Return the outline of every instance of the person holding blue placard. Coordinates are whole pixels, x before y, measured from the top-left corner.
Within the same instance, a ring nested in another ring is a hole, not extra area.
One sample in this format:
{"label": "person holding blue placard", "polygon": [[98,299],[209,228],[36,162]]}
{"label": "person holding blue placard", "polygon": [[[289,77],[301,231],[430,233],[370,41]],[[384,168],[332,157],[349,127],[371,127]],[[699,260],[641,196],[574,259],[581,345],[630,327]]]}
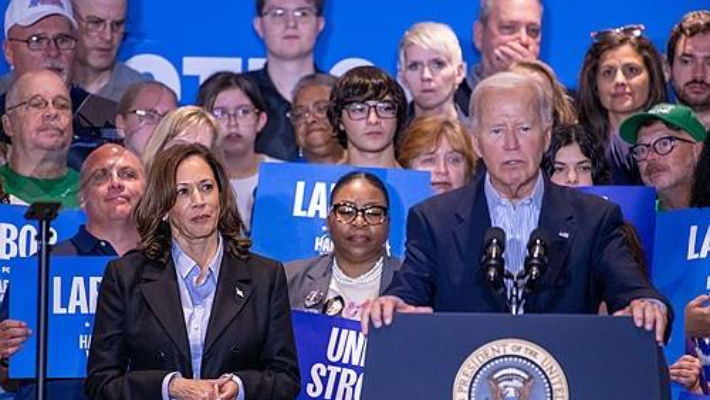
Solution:
{"label": "person holding blue placard", "polygon": [[225,168],[207,148],[198,144],[177,144],[158,154],[148,174],[148,185],[135,213],[141,240],[139,249],[109,263],[101,284],[87,368],[86,392],[92,400],[131,399],[158,399],[169,400],[215,399],[244,400],[260,399],[293,400],[298,393],[300,379],[296,356],[285,275],[281,264],[249,252],[250,241],[246,239]]}
{"label": "person holding blue placard", "polygon": [[389,232],[389,198],[383,182],[374,175],[366,172],[355,171],[342,176],[335,185],[331,193],[331,208],[327,218],[328,230],[333,243],[333,253],[305,260],[296,261],[286,264],[286,271],[291,309],[319,312],[329,315],[359,320],[364,303],[379,296],[390,283],[395,271],[399,269],[401,262],[387,254],[386,244]]}
{"label": "person holding blue placard", "polygon": [[[52,249],[51,256],[79,255],[84,256],[118,256],[136,248],[139,242],[139,237],[133,216],[134,209],[143,193],[145,181],[142,165],[136,155],[123,147],[113,144],[104,144],[89,155],[82,166],[80,199],[88,221],[79,228],[79,232],[69,240],[57,243]],[[31,333],[24,321],[7,319],[0,322],[0,355],[6,359],[11,358],[23,345]],[[86,398],[83,392],[83,381],[77,380],[56,379],[49,382],[48,393],[52,400],[78,400]],[[20,380],[15,399],[34,399],[36,387],[33,381]],[[3,300],[0,315],[7,315],[9,304],[7,293]]]}
{"label": "person holding blue placard", "polygon": [[400,168],[395,156],[395,143],[399,143],[399,137],[406,122],[406,99],[404,91],[400,85],[382,69],[370,66],[353,68],[340,77],[331,95],[328,116],[332,126],[337,129],[339,139],[346,147],[348,156],[346,164],[360,166],[388,168]]}

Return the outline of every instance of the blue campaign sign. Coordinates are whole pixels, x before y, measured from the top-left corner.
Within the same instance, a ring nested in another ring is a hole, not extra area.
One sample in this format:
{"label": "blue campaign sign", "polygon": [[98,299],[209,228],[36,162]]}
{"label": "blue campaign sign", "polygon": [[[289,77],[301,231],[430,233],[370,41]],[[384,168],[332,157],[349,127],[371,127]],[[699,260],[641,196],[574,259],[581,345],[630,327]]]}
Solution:
{"label": "blue campaign sign", "polygon": [[700,394],[690,393],[685,391],[681,391],[678,400],[710,400],[710,396]]}
{"label": "blue campaign sign", "polygon": [[670,342],[665,346],[665,353],[669,364],[674,363],[685,351],[684,324],[684,315],[683,311],[687,303],[694,298],[710,290],[710,209],[688,209],[658,213],[657,218],[653,269],[652,274],[654,284],[671,302],[675,311],[675,315]]}
{"label": "blue campaign sign", "polygon": [[[10,274],[9,260],[28,257],[36,253],[38,245],[36,239],[38,231],[38,221],[27,220],[24,216],[28,208],[27,206],[1,204],[0,209],[0,301],[4,296]],[[66,210],[60,212],[56,220],[51,223],[52,236],[50,240],[50,244],[69,239],[76,233],[79,227],[85,220],[84,212],[80,210]]]}
{"label": "blue campaign sign", "polygon": [[396,257],[403,257],[407,214],[411,206],[431,196],[430,174],[419,171],[305,164],[293,163],[261,163],[259,175],[259,184],[256,195],[252,232],[253,251],[283,261],[289,261],[308,258],[331,252],[332,248],[325,221],[329,210],[329,200],[331,189],[341,176],[356,169],[376,174],[386,185],[390,202],[390,233],[389,237],[390,253]]}
{"label": "blue campaign sign", "polygon": [[360,322],[352,320],[293,310],[292,319],[301,375],[301,392],[297,400],[325,399],[359,400],[362,387],[363,371],[367,342],[365,337],[360,331]]}
{"label": "blue campaign sign", "polygon": [[[50,271],[48,354],[48,378],[85,378],[87,360],[99,287],[105,267],[111,257],[52,257]],[[12,262],[12,289],[10,293],[10,318],[27,322],[30,329],[36,332],[37,318],[37,261],[35,257],[21,259],[17,259]],[[36,335],[31,335],[20,351],[12,359],[9,375],[13,378],[31,378],[35,376],[36,349]]]}
{"label": "blue campaign sign", "polygon": [[656,219],[656,192],[654,188],[643,186],[592,186],[588,187],[578,188],[582,191],[600,196],[618,205],[621,209],[624,219],[632,224],[636,229],[640,238],[649,267],[652,271],[652,264],[654,248],[654,239]]}

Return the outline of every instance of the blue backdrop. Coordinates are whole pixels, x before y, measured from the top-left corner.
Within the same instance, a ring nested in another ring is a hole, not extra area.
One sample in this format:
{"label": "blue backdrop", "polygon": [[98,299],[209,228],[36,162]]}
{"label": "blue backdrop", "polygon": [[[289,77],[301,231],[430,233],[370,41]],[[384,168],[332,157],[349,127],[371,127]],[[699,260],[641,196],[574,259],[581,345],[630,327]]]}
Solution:
{"label": "blue backdrop", "polygon": [[[265,54],[263,46],[254,31],[251,22],[255,12],[253,0],[213,0],[202,2],[183,0],[131,0],[130,5],[128,32],[120,57],[139,69],[152,72],[156,78],[176,89],[184,103],[192,103],[200,81],[214,71],[223,69],[244,70],[260,66]],[[376,0],[342,1],[328,0],[326,7],[327,26],[317,46],[317,62],[321,69],[337,73],[348,65],[348,60],[359,57],[395,73],[397,45],[402,33],[414,22],[425,20],[444,22],[452,26],[461,41],[465,59],[474,64],[478,58],[471,41],[472,21],[476,18],[478,2],[474,0]],[[600,0],[589,2],[562,0],[543,0],[545,7],[541,58],[552,65],[568,86],[576,86],[576,77],[589,41],[591,31],[633,23],[643,23],[647,26],[646,34],[663,50],[671,27],[688,11],[710,7],[707,0]],[[0,63],[0,73],[6,72],[8,68],[3,59]],[[0,0],[4,14],[8,0]]]}

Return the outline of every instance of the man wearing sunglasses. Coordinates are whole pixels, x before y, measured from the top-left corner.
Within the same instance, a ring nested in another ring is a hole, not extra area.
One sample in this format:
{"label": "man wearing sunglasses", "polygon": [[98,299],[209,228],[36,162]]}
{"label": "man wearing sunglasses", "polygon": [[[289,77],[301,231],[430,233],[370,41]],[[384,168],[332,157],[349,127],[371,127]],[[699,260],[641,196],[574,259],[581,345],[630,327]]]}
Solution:
{"label": "man wearing sunglasses", "polygon": [[667,57],[671,75],[671,84],[680,103],[690,107],[704,124],[706,128],[710,128],[710,10],[692,11],[685,15],[680,23],[673,28],[668,44]]}
{"label": "man wearing sunglasses", "polygon": [[648,112],[636,114],[625,120],[620,127],[620,136],[631,145],[630,152],[637,162],[644,185],[655,187],[658,195],[658,210],[680,209],[689,207],[695,167],[698,161],[706,134],[706,130],[694,112],[686,106],[662,103],[651,108]]}
{"label": "man wearing sunglasses", "polygon": [[124,38],[126,26],[127,0],[72,0],[74,16],[78,24],[78,40],[75,61],[75,67],[74,82],[88,92],[118,102],[129,86],[137,82],[149,79],[150,75],[143,75],[116,59],[119,48]]}
{"label": "man wearing sunglasses", "polygon": [[[25,73],[42,69],[48,69],[58,74],[68,88],[72,102],[73,132],[73,139],[69,155],[69,165],[76,170],[80,170],[82,162],[91,151],[104,141],[112,131],[104,128],[113,128],[116,104],[108,99],[90,94],[72,83],[77,43],[76,30],[78,26],[74,18],[71,3],[67,0],[11,0],[7,7],[5,17],[5,31],[4,54],[12,70],[0,79],[0,114],[4,113],[6,104],[4,95],[13,81]],[[4,132],[0,132],[0,141],[11,142]]]}

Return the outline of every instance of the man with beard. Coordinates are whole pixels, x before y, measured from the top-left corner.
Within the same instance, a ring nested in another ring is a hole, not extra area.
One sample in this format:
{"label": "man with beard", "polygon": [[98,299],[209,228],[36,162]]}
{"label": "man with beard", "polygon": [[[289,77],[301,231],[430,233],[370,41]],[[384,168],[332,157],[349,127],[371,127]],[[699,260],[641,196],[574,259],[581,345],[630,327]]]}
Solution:
{"label": "man with beard", "polygon": [[704,124],[706,128],[710,128],[710,10],[688,12],[679,23],[673,29],[668,44],[667,57],[671,72],[671,82],[679,103],[690,106]]}
{"label": "man with beard", "polygon": [[6,112],[2,117],[3,129],[12,140],[13,147],[7,164],[0,167],[0,174],[5,190],[10,196],[12,204],[28,204],[38,201],[59,201],[66,207],[78,207],[79,174],[67,166],[69,148],[72,138],[72,102],[66,85],[57,74],[49,70],[40,70],[25,73],[16,80],[7,93],[5,106]]}
{"label": "man with beard", "polygon": [[620,126],[620,136],[631,145],[630,152],[637,162],[644,185],[655,187],[658,197],[658,210],[665,210],[689,208],[695,168],[701,153],[706,133],[704,126],[691,109],[685,106],[661,103],[653,107],[648,112],[636,114],[626,119]]}

